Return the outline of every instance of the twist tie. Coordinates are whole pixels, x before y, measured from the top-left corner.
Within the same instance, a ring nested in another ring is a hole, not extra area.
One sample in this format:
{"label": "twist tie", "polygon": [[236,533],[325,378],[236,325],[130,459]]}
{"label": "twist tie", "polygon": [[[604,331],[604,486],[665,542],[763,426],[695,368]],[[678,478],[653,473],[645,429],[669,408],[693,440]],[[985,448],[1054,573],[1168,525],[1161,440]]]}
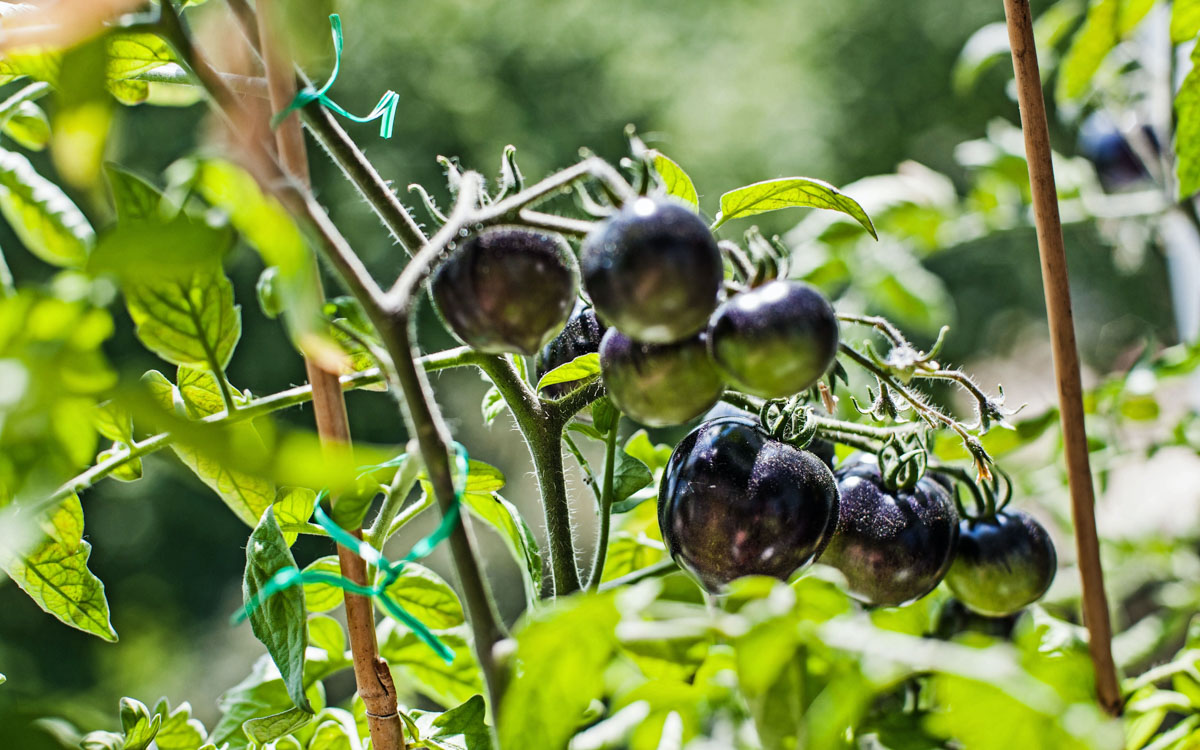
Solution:
{"label": "twist tie", "polygon": [[417,542],[403,559],[395,562],[389,561],[381,552],[343,528],[331,519],[320,505],[328,493],[324,489],[318,496],[314,511],[314,518],[336,543],[352,551],[369,564],[377,567],[382,575],[373,586],[357,584],[341,575],[318,570],[302,571],[293,565],[279,569],[261,590],[234,615],[233,622],[237,624],[247,619],[273,595],[298,585],[321,583],[376,600],[390,615],[406,626],[448,664],[454,660],[454,652],[424,624],[395,601],[387,590],[401,575],[406,564],[427,557],[453,532],[461,517],[461,500],[466,488],[469,472],[469,459],[465,447],[454,441],[456,474],[454,484],[454,500],[435,530]]}
{"label": "twist tie", "polygon": [[340,16],[335,13],[329,16],[334,45],[335,61],[333,69],[326,83],[318,89],[307,86],[297,92],[290,104],[272,117],[271,124],[272,128],[276,127],[292,112],[302,108],[311,102],[318,101],[325,107],[351,121],[365,123],[380,119],[380,137],[387,139],[391,138],[399,99],[399,95],[391,89],[386,92],[367,116],[358,116],[350,113],[326,95],[339,74],[341,57],[344,43]]}

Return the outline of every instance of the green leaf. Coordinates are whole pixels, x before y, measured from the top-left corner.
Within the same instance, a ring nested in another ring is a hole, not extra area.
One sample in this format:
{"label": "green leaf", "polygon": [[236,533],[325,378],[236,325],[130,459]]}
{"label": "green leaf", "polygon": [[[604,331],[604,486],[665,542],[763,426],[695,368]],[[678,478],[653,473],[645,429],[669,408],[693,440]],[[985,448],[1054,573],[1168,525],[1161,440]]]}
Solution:
{"label": "green leaf", "polygon": [[[277,522],[281,525],[307,523],[313,512],[317,495],[313,490],[307,488],[293,487],[282,487],[278,489],[276,499],[272,506]],[[289,547],[294,544],[298,536],[297,532],[286,532],[282,534]]]}
{"label": "green leaf", "polygon": [[185,702],[172,711],[164,698],[154,709],[161,718],[161,724],[154,738],[154,743],[157,750],[195,750],[204,744],[206,730],[201,722],[191,717],[191,708],[189,703]]}
{"label": "green leaf", "polygon": [[604,672],[616,650],[614,635],[619,616],[612,594],[578,596],[560,600],[552,607],[537,612],[517,633],[516,666],[499,711],[500,746],[504,747],[555,750],[566,747],[592,701],[600,698],[604,691]]}
{"label": "green leaf", "polygon": [[593,426],[599,440],[604,441],[608,433],[616,426],[621,414],[608,397],[604,396],[596,400],[591,407]]}
{"label": "green leaf", "polygon": [[31,101],[21,101],[12,111],[0,116],[0,126],[4,133],[26,149],[41,150],[50,142],[51,132],[49,118],[39,105]]}
{"label": "green leaf", "polygon": [[[207,740],[219,747],[228,742],[230,750],[242,750],[248,746],[248,740],[243,731],[243,723],[249,719],[282,713],[294,706],[288,690],[269,656],[264,655],[254,665],[249,675],[239,683],[222,694],[216,703],[222,712],[222,717]],[[344,658],[339,653],[337,661],[331,661],[324,664],[309,659],[306,680],[309,684],[307,694],[308,702],[318,709],[324,705],[324,692],[318,680],[330,673],[334,668],[345,664]]]}
{"label": "green leaf", "polygon": [[417,691],[443,706],[455,706],[482,692],[483,687],[478,665],[465,638],[453,632],[440,634],[439,638],[454,652],[454,661],[449,665],[412,632],[388,619],[380,628],[380,654],[408,680]]}
{"label": "green leaf", "polygon": [[66,624],[110,642],[116,642],[118,637],[110,622],[109,608],[105,595],[104,584],[86,568],[92,546],[81,538],[84,524],[82,509],[78,496],[72,494],[51,513],[43,524],[48,536],[29,551],[22,552],[0,548],[0,566],[11,579],[44,610]]}
{"label": "green leaf", "polygon": [[475,695],[464,703],[443,713],[431,723],[437,729],[430,737],[434,739],[442,739],[454,741],[469,750],[488,750],[492,747],[490,730],[485,722],[486,710],[484,699],[481,695]]}
{"label": "green leaf", "polygon": [[64,267],[78,267],[84,264],[95,243],[95,232],[83,214],[58,186],[38,174],[26,158],[14,152],[0,149],[0,211],[27,249],[47,263]]}
{"label": "green leaf", "polygon": [[507,404],[498,388],[493,385],[485,392],[481,405],[481,412],[485,425],[491,425],[499,415],[503,413],[507,408]]}
{"label": "green leaf", "polygon": [[164,218],[161,213],[163,198],[162,192],[146,179],[115,164],[110,163],[104,166],[119,221],[152,220]]}
{"label": "green leaf", "polygon": [[157,714],[152,715],[147,707],[139,701],[129,698],[122,698],[120,702],[120,716],[124,733],[123,750],[146,750],[157,734],[162,721],[163,717]]}
{"label": "green leaf", "polygon": [[[304,583],[303,588],[306,607],[309,612],[325,612],[333,609],[340,605],[344,598],[344,593],[340,588],[324,583]],[[304,572],[317,571],[340,575],[340,566],[336,554],[316,559],[304,568]]]}
{"label": "green leaf", "polygon": [[232,285],[222,272],[220,260],[232,240],[229,232],[181,215],[167,222],[138,222],[120,225],[102,238],[89,265],[94,271],[113,271],[120,277],[128,308],[141,342],[164,359],[174,364],[223,373],[241,334],[240,308],[234,304]]}
{"label": "green leaf", "polygon": [[286,711],[269,716],[251,719],[243,723],[242,727],[245,734],[251,741],[259,745],[264,745],[286,735],[290,734],[306,725],[313,720],[313,715],[298,707],[294,707]]}
{"label": "green leaf", "polygon": [[1194,39],[1200,32],[1200,0],[1174,0],[1171,4],[1171,15],[1170,30],[1172,43],[1179,44]]}
{"label": "green leaf", "polygon": [[543,561],[536,537],[516,507],[498,494],[469,493],[463,496],[463,504],[471,514],[497,531],[522,571],[528,603],[537,601],[540,595],[543,573]]}
{"label": "green leaf", "polygon": [[261,255],[265,264],[279,268],[278,284],[293,340],[301,345],[317,347],[334,346],[326,335],[320,295],[312,265],[313,261],[304,237],[286,210],[274,198],[264,194],[250,174],[233,163],[217,159],[206,159],[195,162],[184,162],[172,170],[183,175],[210,204],[228,214],[231,222],[244,239]]}
{"label": "green leaf", "polygon": [[1059,67],[1056,96],[1061,101],[1071,101],[1079,99],[1089,90],[1093,78],[1108,55],[1138,24],[1153,6],[1155,0],[1093,0],[1089,8],[1083,25],[1075,36]]}
{"label": "green leaf", "polygon": [[666,550],[663,544],[644,535],[635,535],[624,532],[617,532],[612,536],[605,559],[605,565],[602,576],[602,582],[607,582],[652,565],[666,558]]}
{"label": "green leaf", "polygon": [[635,493],[653,483],[654,479],[650,470],[644,462],[622,450],[617,453],[614,470],[613,494],[614,504],[621,503]]}
{"label": "green leaf", "polygon": [[764,181],[739,188],[722,195],[720,201],[721,209],[714,224],[714,228],[721,226],[729,220],[792,207],[809,207],[835,210],[849,215],[861,224],[873,237],[877,237],[873,224],[867,214],[857,202],[831,185],[816,179],[801,177],[793,177]]}
{"label": "green leaf", "polygon": [[332,654],[344,654],[346,647],[346,636],[339,622],[330,617],[319,615],[309,618],[309,643]]}
{"label": "green leaf", "polygon": [[123,736],[116,733],[104,731],[91,732],[84,736],[80,743],[81,750],[124,750],[125,744]]}
{"label": "green leaf", "polygon": [[[256,527],[265,510],[276,501],[276,488],[270,480],[226,466],[224,462],[185,442],[175,442],[171,447],[181,461],[206,485],[215,492],[228,507],[249,526]],[[180,411],[196,417],[208,416],[204,412],[212,406],[211,401],[198,397],[209,390],[198,381],[188,377],[188,382],[195,387],[188,392],[197,401],[185,402],[179,390],[160,372],[152,370],[143,375],[142,383],[168,412],[174,411],[177,403]],[[224,439],[235,446],[244,454],[262,454],[266,447],[250,422],[242,422],[230,426],[223,434]]]}
{"label": "green leaf", "polygon": [[107,37],[107,47],[106,76],[111,81],[120,81],[132,78],[165,64],[176,62],[169,45],[160,37],[152,33],[121,31],[112,33]]}
{"label": "green leaf", "polygon": [[1176,160],[1176,173],[1179,186],[1179,197],[1182,201],[1200,191],[1200,67],[1193,67],[1186,77],[1175,97],[1174,105],[1177,118],[1175,142]]}
{"label": "green leaf", "polygon": [[629,437],[624,446],[624,452],[639,460],[655,473],[666,466],[672,451],[672,446],[664,444],[653,444],[650,440],[647,432],[644,428],[639,430]]}
{"label": "green leaf", "polygon": [[[313,710],[305,695],[304,678],[305,651],[308,641],[305,602],[302,590],[294,587],[274,593],[249,615],[254,635],[264,644],[284,679],[289,695],[296,706],[311,714]],[[243,592],[246,602],[258,596],[277,571],[286,567],[296,567],[296,563],[278,526],[272,509],[268,509],[251,535],[247,548],[247,560],[243,582]]]}
{"label": "green leaf", "polygon": [[653,167],[662,179],[667,194],[685,201],[698,209],[699,205],[698,195],[693,182],[687,173],[675,162],[657,150],[653,150],[649,152],[653,160]]}
{"label": "green leaf", "polygon": [[546,387],[557,384],[588,380],[600,375],[600,362],[598,353],[593,352],[581,355],[547,372],[538,382],[536,389],[540,391]]}
{"label": "green leaf", "polygon": [[444,580],[430,569],[416,563],[410,562],[404,565],[401,575],[387,587],[386,591],[399,605],[431,629],[442,630],[456,627],[464,623],[464,618],[462,606],[456,594]]}

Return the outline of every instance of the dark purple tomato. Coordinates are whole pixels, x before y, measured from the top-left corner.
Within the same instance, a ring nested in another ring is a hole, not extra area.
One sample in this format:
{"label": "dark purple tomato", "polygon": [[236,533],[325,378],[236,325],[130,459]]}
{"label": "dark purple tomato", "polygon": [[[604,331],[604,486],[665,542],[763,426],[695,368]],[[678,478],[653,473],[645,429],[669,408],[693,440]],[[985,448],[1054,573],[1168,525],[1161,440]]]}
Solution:
{"label": "dark purple tomato", "polygon": [[611,327],[603,337],[600,348],[601,376],[609,398],[627,416],[648,426],[664,426],[681,424],[702,415],[718,401],[724,390],[724,384],[709,358],[703,334],[675,343],[658,345],[640,343]]}
{"label": "dark purple tomato", "polygon": [[639,198],[625,205],[618,213],[598,226],[584,241],[580,258],[584,286],[601,319],[638,341],[662,344],[691,337],[704,329],[717,301],[724,273],[720,252],[709,228],[697,214],[683,204],[668,198]]}
{"label": "dark purple tomato", "polygon": [[992,518],[962,520],[955,559],[946,577],[947,586],[965,606],[980,614],[993,617],[1011,615],[1036,601],[1047,591],[1055,576],[1057,565],[1056,549],[1044,527],[1028,514],[1018,510],[1004,510]]}
{"label": "dark purple tomato", "polygon": [[578,293],[578,265],[566,241],[558,235],[512,227],[497,227],[485,230],[461,243],[436,271],[430,284],[431,295],[437,310],[450,331],[465,344],[484,352],[534,355],[561,330],[572,310]]}
{"label": "dark purple tomato", "polygon": [[722,304],[712,316],[708,331],[709,346],[714,361],[728,382],[739,390],[766,398],[781,398],[793,395],[813,386],[832,365],[838,349],[839,331],[836,315],[828,300],[812,286],[796,281],[776,280],[734,296]]}
{"label": "dark purple tomato", "polygon": [[[583,355],[598,352],[601,340],[606,330],[606,326],[599,322],[592,307],[577,303],[575,308],[562,331],[541,349],[535,361],[535,383],[546,373]],[[541,392],[550,398],[559,398],[577,387],[578,383],[564,383],[546,386]]]}
{"label": "dark purple tomato", "polygon": [[820,560],[845,574],[851,595],[868,604],[879,606],[899,606],[925,596],[937,586],[950,567],[959,531],[959,519],[953,500],[944,487],[926,476],[910,489],[893,491],[885,487],[877,464],[872,459],[849,462],[836,472],[841,499],[836,533]]}
{"label": "dark purple tomato", "polygon": [[944,601],[937,614],[933,635],[942,640],[948,640],[965,633],[975,633],[1006,640],[1011,638],[1019,616],[991,617],[983,616],[971,610],[956,598],[948,597]]}
{"label": "dark purple tomato", "polygon": [[767,575],[785,580],[817,557],[829,541],[838,518],[838,489],[832,472],[818,457],[771,438],[754,420],[741,417],[723,417],[701,424],[676,446],[665,470],[659,493],[659,521],[664,540],[674,561],[710,592],[720,593],[729,582],[746,575]]}

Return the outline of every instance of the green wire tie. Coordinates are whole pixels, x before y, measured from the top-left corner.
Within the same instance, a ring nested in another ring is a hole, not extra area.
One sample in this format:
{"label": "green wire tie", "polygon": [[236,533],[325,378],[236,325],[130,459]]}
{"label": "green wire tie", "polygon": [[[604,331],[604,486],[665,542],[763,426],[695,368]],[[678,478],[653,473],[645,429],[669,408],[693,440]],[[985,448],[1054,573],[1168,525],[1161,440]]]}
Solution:
{"label": "green wire tie", "polygon": [[406,556],[398,562],[391,562],[378,550],[344,529],[330,518],[320,504],[328,492],[324,489],[318,496],[314,511],[317,523],[339,544],[354,552],[370,565],[376,566],[383,574],[382,580],[372,586],[357,584],[340,575],[321,571],[302,571],[294,566],[287,566],[277,571],[262,589],[245,604],[233,617],[233,623],[238,624],[246,620],[272,596],[294,586],[315,583],[324,583],[351,593],[377,600],[387,612],[406,626],[448,664],[454,661],[454,653],[427,626],[392,599],[386,589],[400,577],[406,564],[427,557],[442,542],[450,536],[461,517],[461,502],[469,474],[469,460],[465,447],[455,441],[457,477],[455,484],[455,495],[450,508],[434,531],[417,542]]}
{"label": "green wire tie", "polygon": [[343,49],[343,36],[340,16],[336,13],[329,15],[334,44],[335,64],[332,72],[326,83],[318,89],[307,86],[297,92],[290,104],[283,110],[275,114],[270,122],[273,129],[292,112],[302,108],[313,101],[318,101],[325,107],[354,122],[365,123],[381,118],[380,129],[380,137],[387,139],[391,138],[399,99],[399,95],[393,90],[388,90],[368,115],[364,117],[355,115],[347,111],[326,95],[339,74],[341,57]]}

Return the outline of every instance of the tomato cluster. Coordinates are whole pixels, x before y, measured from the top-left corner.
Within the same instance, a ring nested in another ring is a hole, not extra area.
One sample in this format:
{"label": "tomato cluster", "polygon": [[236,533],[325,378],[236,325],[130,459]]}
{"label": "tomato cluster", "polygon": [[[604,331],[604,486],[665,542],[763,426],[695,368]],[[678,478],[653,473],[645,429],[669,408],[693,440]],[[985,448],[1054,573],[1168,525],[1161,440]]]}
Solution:
{"label": "tomato cluster", "polygon": [[[829,301],[810,285],[773,279],[725,297],[723,256],[707,224],[690,208],[669,198],[644,197],[633,200],[596,227],[582,242],[578,264],[564,239],[548,233],[506,226],[484,230],[459,245],[433,277],[430,292],[443,320],[459,339],[480,351],[535,355],[538,377],[585,354],[597,352],[607,397],[627,416],[650,427],[684,424],[711,410],[728,387],[766,399],[784,399],[811,389],[831,369],[839,348],[839,321]],[[900,606],[927,595],[944,579],[961,604],[979,614],[996,617],[1012,614],[1039,598],[1050,585],[1056,566],[1055,549],[1044,529],[1028,515],[1014,510],[961,519],[952,480],[932,472],[903,488],[892,485],[873,456],[855,456],[835,469],[833,445],[807,437],[801,450],[748,415],[713,417],[693,430],[674,448],[660,484],[658,513],[663,539],[673,559],[708,591],[719,595],[735,578],[758,574],[786,579],[817,559],[844,574],[849,593],[870,606]],[[571,383],[546,387],[545,395],[556,399],[571,391]],[[579,302],[580,281],[590,303]]]}

